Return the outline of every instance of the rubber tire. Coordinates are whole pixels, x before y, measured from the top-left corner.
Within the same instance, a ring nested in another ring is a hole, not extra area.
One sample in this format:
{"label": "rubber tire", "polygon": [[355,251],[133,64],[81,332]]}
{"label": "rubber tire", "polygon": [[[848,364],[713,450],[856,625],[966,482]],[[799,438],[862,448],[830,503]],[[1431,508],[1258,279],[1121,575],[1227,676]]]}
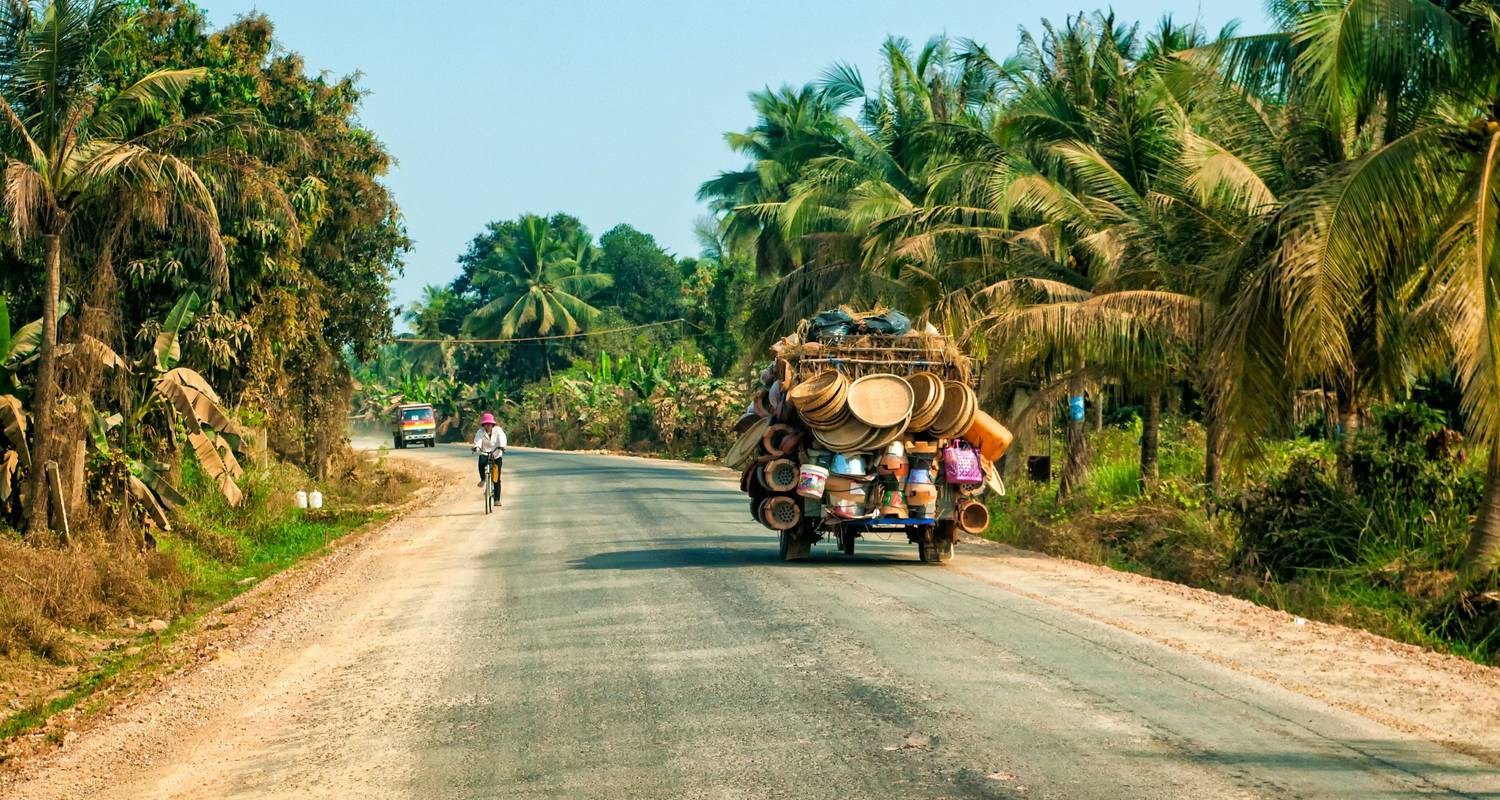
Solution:
{"label": "rubber tire", "polygon": [[430,439],[425,442],[425,446],[429,448],[435,447],[435,439]]}
{"label": "rubber tire", "polygon": [[957,535],[956,523],[951,520],[941,520],[926,530],[922,540],[918,542],[918,550],[919,560],[925,563],[946,563],[952,559]]}
{"label": "rubber tire", "polygon": [[806,523],[791,530],[780,532],[778,537],[779,553],[781,561],[795,561],[810,558],[812,542],[811,537],[805,534]]}
{"label": "rubber tire", "polygon": [[395,449],[404,449],[405,447],[404,441],[402,439],[399,435],[393,435],[393,443]]}

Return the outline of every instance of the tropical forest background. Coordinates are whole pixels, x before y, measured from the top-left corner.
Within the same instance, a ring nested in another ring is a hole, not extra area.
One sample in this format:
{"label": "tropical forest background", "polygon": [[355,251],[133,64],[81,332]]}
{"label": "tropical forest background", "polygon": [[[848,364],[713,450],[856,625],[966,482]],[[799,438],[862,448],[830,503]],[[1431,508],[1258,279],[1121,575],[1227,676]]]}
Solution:
{"label": "tropical forest background", "polygon": [[[991,538],[1205,587],[1492,663],[1500,654],[1500,191],[1500,3],[1419,1],[1271,2],[1272,32],[1209,31],[1171,18],[1139,22],[1098,12],[1041,21],[1013,42],[982,43],[955,36],[881,41],[874,75],[837,62],[803,84],[751,90],[752,127],[725,133],[725,170],[702,178],[698,253],[672,253],[629,224],[591,232],[563,208],[494,221],[475,233],[450,279],[398,309],[388,290],[409,248],[399,208],[382,181],[392,157],[360,120],[358,79],[310,75],[297,55],[275,48],[271,20],[253,15],[215,31],[187,0],[59,0],[0,5],[0,153],[5,159],[0,260],[0,562],[0,647],[11,683],[48,664],[81,664],[96,678],[146,655],[109,651],[105,632],[127,615],[174,625],[393,507],[416,479],[348,448],[351,424],[378,432],[396,402],[433,402],[445,439],[467,439],[481,412],[497,412],[516,444],[625,450],[711,460],[725,449],[768,346],[821,308],[893,306],[953,337],[980,361],[982,403],[1017,433]],[[87,689],[10,717],[0,734],[24,730]],[[296,508],[294,492],[316,487],[330,498],[324,510]],[[1084,420],[1065,413],[1069,396],[1087,397]]]}

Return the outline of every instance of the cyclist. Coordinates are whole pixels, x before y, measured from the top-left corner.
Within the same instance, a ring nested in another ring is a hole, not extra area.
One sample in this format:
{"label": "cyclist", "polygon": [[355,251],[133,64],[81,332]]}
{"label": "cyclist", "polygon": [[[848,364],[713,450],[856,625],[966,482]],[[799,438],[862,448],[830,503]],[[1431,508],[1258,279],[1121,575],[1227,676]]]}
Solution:
{"label": "cyclist", "polygon": [[500,506],[501,486],[498,476],[508,442],[505,432],[499,427],[493,414],[486,413],[482,416],[480,430],[476,432],[470,451],[478,454],[479,486],[483,486],[485,475],[492,459],[497,465],[497,477],[493,486],[493,496],[495,505]]}

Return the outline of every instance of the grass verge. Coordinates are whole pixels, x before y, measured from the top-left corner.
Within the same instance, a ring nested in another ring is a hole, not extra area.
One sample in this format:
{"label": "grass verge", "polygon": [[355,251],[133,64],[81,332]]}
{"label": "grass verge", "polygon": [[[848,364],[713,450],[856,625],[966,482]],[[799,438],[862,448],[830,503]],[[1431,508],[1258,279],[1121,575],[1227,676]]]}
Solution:
{"label": "grass verge", "polygon": [[[84,531],[73,548],[35,548],[21,542],[12,534],[0,538],[0,587],[0,692],[10,713],[0,721],[0,742],[33,735],[59,714],[75,709],[83,715],[108,702],[106,689],[136,684],[175,667],[163,654],[207,612],[240,595],[265,578],[325,552],[330,545],[360,528],[387,518],[410,497],[418,482],[415,476],[378,458],[349,455],[324,483],[314,482],[294,467],[277,463],[248,471],[241,484],[246,498],[240,507],[229,507],[190,458],[182,463],[180,481],[189,502],[176,517],[172,532],[157,532],[154,548],[139,550],[135,532]],[[327,498],[322,509],[296,508],[295,492],[317,489]],[[0,749],[0,764],[14,753]]]}
{"label": "grass verge", "polygon": [[1333,444],[1303,439],[1269,443],[1264,455],[1235,476],[1210,513],[1202,483],[1203,430],[1195,422],[1167,419],[1161,439],[1161,479],[1148,491],[1139,484],[1139,423],[1108,427],[1091,436],[1092,465],[1081,491],[1066,503],[1058,503],[1055,483],[1034,483],[1019,475],[1011,480],[1009,496],[989,498],[993,522],[986,538],[1020,547],[1233,595],[1297,616],[1363,629],[1391,639],[1455,654],[1486,665],[1500,662],[1500,577],[1477,587],[1456,586],[1456,566],[1478,498],[1471,462],[1438,456],[1420,438],[1413,444],[1366,435],[1355,450],[1355,488],[1342,487],[1335,476]]}

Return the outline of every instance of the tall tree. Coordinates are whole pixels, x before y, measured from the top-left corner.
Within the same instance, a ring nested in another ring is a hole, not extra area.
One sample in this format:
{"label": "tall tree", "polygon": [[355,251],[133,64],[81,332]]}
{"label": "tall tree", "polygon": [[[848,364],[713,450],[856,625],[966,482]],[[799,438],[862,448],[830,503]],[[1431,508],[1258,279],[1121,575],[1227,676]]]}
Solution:
{"label": "tall tree", "polygon": [[601,301],[619,307],[628,320],[645,323],[666,320],[680,316],[682,300],[682,277],[672,256],[659,247],[653,237],[623,223],[603,234],[599,240],[598,270],[611,276],[612,287],[601,295]]}
{"label": "tall tree", "polygon": [[113,0],[52,0],[43,4],[9,3],[0,9],[0,94],[6,123],[0,141],[5,156],[4,201],[16,244],[39,257],[43,265],[43,328],[34,401],[35,468],[30,477],[30,530],[38,533],[49,524],[44,464],[53,456],[57,393],[58,308],[67,261],[95,243],[87,239],[105,231],[119,232],[134,224],[187,235],[203,247],[211,283],[222,290],[229,282],[211,175],[229,163],[228,154],[214,148],[226,130],[245,121],[230,115],[172,116],[182,95],[206,73],[201,69],[163,69],[151,73],[115,94],[106,93],[106,51],[122,26],[124,5]]}
{"label": "tall tree", "polygon": [[493,299],[473,312],[465,322],[466,333],[486,337],[542,336],[577,333],[588,328],[599,317],[599,310],[587,302],[595,293],[612,285],[610,276],[596,270],[592,246],[583,232],[574,235],[571,241],[560,239],[543,217],[527,214],[519,220],[519,235],[510,242],[498,243],[480,265],[474,278],[474,284],[491,292]]}

